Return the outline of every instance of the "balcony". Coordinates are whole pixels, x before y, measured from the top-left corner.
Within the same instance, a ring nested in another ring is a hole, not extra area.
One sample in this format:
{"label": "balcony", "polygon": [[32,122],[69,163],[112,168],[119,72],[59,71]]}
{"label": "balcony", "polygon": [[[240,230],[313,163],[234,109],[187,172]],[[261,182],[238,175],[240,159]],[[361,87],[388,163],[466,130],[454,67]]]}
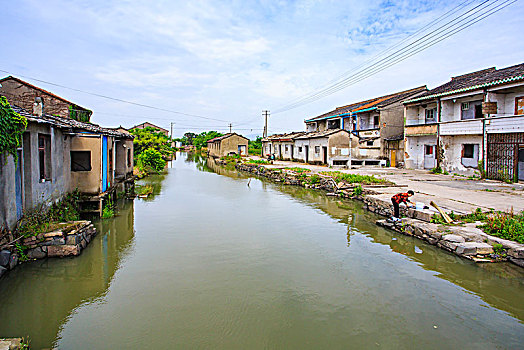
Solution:
{"label": "balcony", "polygon": [[440,136],[466,135],[481,135],[483,132],[482,119],[470,119],[468,120],[462,120],[447,122],[442,122],[440,125]]}
{"label": "balcony", "polygon": [[426,124],[424,120],[418,121],[420,120],[406,120],[405,132],[405,136],[420,136],[437,135],[437,123]]}

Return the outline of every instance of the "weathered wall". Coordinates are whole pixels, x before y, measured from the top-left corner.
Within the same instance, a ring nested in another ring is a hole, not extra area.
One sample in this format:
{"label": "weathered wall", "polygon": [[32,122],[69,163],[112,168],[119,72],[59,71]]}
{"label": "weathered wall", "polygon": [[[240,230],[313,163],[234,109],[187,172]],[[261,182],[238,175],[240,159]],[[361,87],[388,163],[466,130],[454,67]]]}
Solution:
{"label": "weathered wall", "polygon": [[62,117],[69,118],[69,106],[70,104],[47,94],[37,89],[32,88],[15,80],[6,80],[1,83],[0,94],[6,96],[10,104],[16,105],[28,111],[33,111],[33,106],[36,97],[42,98],[44,105],[44,112],[53,115],[58,115]]}
{"label": "weathered wall", "polygon": [[87,135],[83,136],[75,135],[71,140],[71,150],[78,151],[91,151],[91,171],[79,171],[71,172],[71,190],[77,189],[81,192],[91,194],[98,194],[101,190],[101,170],[102,164],[101,157],[102,143],[100,135]]}
{"label": "weathered wall", "polygon": [[[441,143],[443,150],[443,157],[441,160],[441,167],[442,169],[451,173],[456,173],[468,175],[472,175],[478,172],[478,162],[481,158],[482,150],[482,135],[458,135],[456,136],[441,136]],[[473,162],[469,159],[462,159],[463,145],[465,144],[474,144],[478,145],[478,152],[474,155],[477,159]]]}
{"label": "weathered wall", "polygon": [[[305,139],[299,139],[294,141],[295,147],[294,158],[301,161],[305,162],[306,156],[306,148],[309,144],[309,140]],[[299,151],[299,150],[301,146],[301,151]]]}
{"label": "weathered wall", "polygon": [[423,136],[409,137],[409,136],[405,138],[405,149],[404,160],[406,168],[411,169],[424,169],[424,145],[437,145],[437,138],[435,134],[431,136]]}
{"label": "weathered wall", "polygon": [[[326,137],[327,138],[321,137],[323,138],[314,138],[309,140],[309,162],[312,163],[324,163],[324,159],[323,155],[324,153],[323,147],[327,147],[328,145],[328,138]],[[316,148],[316,147],[318,147],[318,153]]]}
{"label": "weathered wall", "polygon": [[[115,176],[116,180],[122,179],[129,175],[129,173],[132,173],[133,167],[133,144],[132,140],[122,139],[117,139],[115,142]],[[130,157],[130,164],[128,164],[128,153]]]}
{"label": "weathered wall", "polygon": [[217,142],[213,142],[213,144],[219,145],[215,147],[211,147],[211,152],[208,148],[208,151],[211,156],[218,157],[226,156],[231,153],[238,154],[238,146],[241,145],[245,146],[246,153],[241,155],[245,156],[247,155],[248,145],[248,140],[244,138],[237,135],[233,135]]}
{"label": "weathered wall", "polygon": [[[69,192],[71,180],[70,171],[70,136],[64,135],[61,130],[42,124],[30,123],[26,131],[26,135],[29,134],[29,138],[25,137],[24,145],[27,149],[24,153],[24,174],[25,208],[31,208],[43,202],[49,203],[61,198],[65,194]],[[38,138],[39,134],[50,135],[51,143],[51,161],[50,178],[44,181],[40,179],[39,155],[38,146]]]}
{"label": "weathered wall", "polygon": [[15,166],[14,159],[11,155],[1,154],[0,157],[0,228],[5,228],[12,229],[15,225],[17,220],[16,213],[15,183]]}

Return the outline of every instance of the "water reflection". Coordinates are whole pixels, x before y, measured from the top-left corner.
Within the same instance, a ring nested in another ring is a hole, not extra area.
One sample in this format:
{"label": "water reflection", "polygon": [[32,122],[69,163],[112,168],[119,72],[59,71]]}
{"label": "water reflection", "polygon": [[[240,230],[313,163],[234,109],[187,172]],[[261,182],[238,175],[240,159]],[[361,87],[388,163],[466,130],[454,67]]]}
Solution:
{"label": "water reflection", "polygon": [[113,278],[123,259],[130,253],[134,238],[134,208],[132,200],[119,204],[119,214],[113,219],[99,221],[96,225],[98,234],[80,256],[76,258],[52,259],[41,260],[21,265],[1,280],[2,304],[0,311],[0,328],[2,336],[31,336],[31,348],[38,349],[52,346],[62,325],[78,307],[85,303],[91,303],[104,298]]}
{"label": "water reflection", "polygon": [[277,185],[271,185],[301,202],[319,209],[337,221],[346,224],[348,228],[347,240],[349,247],[351,236],[356,232],[364,234],[371,238],[375,243],[386,245],[393,251],[401,254],[420,264],[426,270],[435,271],[437,276],[462,287],[480,296],[485,301],[495,307],[506,311],[522,321],[524,320],[524,306],[521,293],[524,287],[524,273],[522,269],[510,263],[486,264],[475,264],[417,239],[378,227],[374,223],[377,217],[363,208],[361,202],[337,200],[327,196],[321,192],[293,186]]}

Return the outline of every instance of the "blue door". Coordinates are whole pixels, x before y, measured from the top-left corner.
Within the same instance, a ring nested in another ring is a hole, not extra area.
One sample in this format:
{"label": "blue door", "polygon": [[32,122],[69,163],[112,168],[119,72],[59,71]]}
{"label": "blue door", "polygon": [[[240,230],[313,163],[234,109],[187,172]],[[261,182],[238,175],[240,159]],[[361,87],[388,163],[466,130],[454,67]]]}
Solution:
{"label": "blue door", "polygon": [[107,179],[108,165],[108,143],[107,136],[103,136],[102,141],[102,192],[105,192],[107,189],[107,183],[108,177]]}
{"label": "blue door", "polygon": [[22,196],[23,198],[22,185],[22,152],[18,150],[17,155],[18,153],[18,158],[16,166],[15,179],[15,184],[16,206],[16,211],[17,219],[21,219],[23,212],[23,201]]}

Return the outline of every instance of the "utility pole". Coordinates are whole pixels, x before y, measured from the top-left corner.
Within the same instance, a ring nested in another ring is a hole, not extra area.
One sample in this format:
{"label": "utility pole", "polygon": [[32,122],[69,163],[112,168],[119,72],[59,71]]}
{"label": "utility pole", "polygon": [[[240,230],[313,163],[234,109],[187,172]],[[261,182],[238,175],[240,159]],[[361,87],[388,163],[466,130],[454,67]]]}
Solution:
{"label": "utility pole", "polygon": [[232,123],[229,123],[229,133],[233,132],[232,131]]}
{"label": "utility pole", "polygon": [[265,139],[268,135],[268,126],[267,128],[268,121],[268,117],[270,113],[268,110],[264,110],[263,109],[262,114],[265,118],[265,123],[263,132],[263,136]]}
{"label": "utility pole", "polygon": [[171,128],[170,133],[171,139],[173,139],[173,125],[176,123],[172,122],[170,124],[170,130]]}

